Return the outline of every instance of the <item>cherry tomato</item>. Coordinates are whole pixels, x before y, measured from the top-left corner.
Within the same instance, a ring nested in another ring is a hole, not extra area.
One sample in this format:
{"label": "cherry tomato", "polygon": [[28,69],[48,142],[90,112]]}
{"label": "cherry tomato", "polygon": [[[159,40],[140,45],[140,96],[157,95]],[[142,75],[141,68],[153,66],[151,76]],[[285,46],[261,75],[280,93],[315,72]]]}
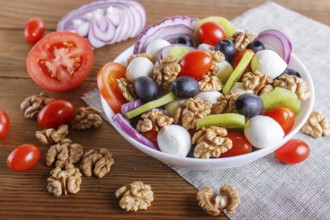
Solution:
{"label": "cherry tomato", "polygon": [[307,159],[310,153],[310,149],[308,144],[305,142],[301,140],[297,139],[292,139],[275,151],[274,156],[275,154],[276,159],[283,163],[290,164],[294,164],[299,163]]}
{"label": "cherry tomato", "polygon": [[42,38],[45,31],[45,26],[43,22],[40,18],[32,18],[30,19],[29,19],[25,26],[24,33],[24,37],[26,41],[27,42],[33,44],[34,44],[40,40]]}
{"label": "cherry tomato", "polygon": [[115,62],[109,62],[102,67],[98,73],[97,79],[98,87],[103,97],[114,112],[115,113],[119,113],[121,110],[121,105],[125,103],[126,102],[121,92],[117,86],[116,83],[116,79],[123,78],[125,78],[126,68],[125,66],[119,63]]}
{"label": "cherry tomato", "polygon": [[7,163],[10,168],[15,171],[23,171],[27,170],[31,168],[39,161],[40,155],[40,150],[36,145],[30,144],[23,144],[18,147],[11,152],[7,159]]}
{"label": "cherry tomato", "polygon": [[62,91],[66,91],[74,88],[80,85],[88,75],[93,65],[94,59],[94,54],[92,49],[87,40],[78,34],[69,32],[55,32],[47,35],[40,40],[30,51],[26,60],[27,70],[31,78],[40,86],[48,90],[61,92]]}
{"label": "cherry tomato", "polygon": [[10,123],[9,118],[5,111],[4,111],[0,109],[0,139],[1,139],[5,138],[7,134],[9,129],[9,125]]}
{"label": "cherry tomato", "polygon": [[149,140],[154,143],[157,143],[157,136],[158,132],[154,130],[150,130],[150,131],[143,132],[142,135]]}
{"label": "cherry tomato", "polygon": [[237,132],[229,131],[227,137],[230,138],[232,140],[233,144],[232,148],[226,152],[222,154],[221,153],[221,157],[229,157],[241,155],[249,153],[252,151],[252,146],[246,138],[244,134]]}
{"label": "cherry tomato", "polygon": [[286,136],[289,132],[290,132],[294,124],[295,120],[295,114],[292,108],[286,107],[277,107],[269,110],[263,114],[270,117],[279,123],[283,130]]}
{"label": "cherry tomato", "polygon": [[211,55],[207,52],[202,50],[192,50],[183,56],[179,62],[180,67],[181,65],[181,70],[178,76],[190,76],[198,80],[199,79],[209,71],[213,63],[213,59]]}
{"label": "cherry tomato", "polygon": [[73,119],[74,115],[74,109],[73,105],[69,102],[65,100],[56,100],[54,101],[49,103],[45,106],[42,109],[38,114],[38,115],[37,119],[40,126],[46,129],[47,128],[55,128],[63,124],[67,124]]}
{"label": "cherry tomato", "polygon": [[210,21],[211,22],[206,22],[201,25],[198,30],[198,35],[201,42],[204,43],[214,46],[220,41],[226,38],[226,36],[224,30],[218,23]]}

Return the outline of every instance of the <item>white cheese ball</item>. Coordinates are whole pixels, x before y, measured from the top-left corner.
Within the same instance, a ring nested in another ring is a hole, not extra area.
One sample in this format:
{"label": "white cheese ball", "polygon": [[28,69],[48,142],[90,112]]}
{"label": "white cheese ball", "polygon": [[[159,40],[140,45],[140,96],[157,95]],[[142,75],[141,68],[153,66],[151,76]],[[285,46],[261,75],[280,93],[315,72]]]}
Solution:
{"label": "white cheese ball", "polygon": [[244,87],[243,83],[239,82],[236,82],[233,86],[231,90],[229,91],[232,93],[241,95],[247,93],[253,93],[253,90],[246,90]]}
{"label": "white cheese ball", "polygon": [[212,103],[213,104],[215,104],[217,102],[218,98],[222,96],[223,95],[219,92],[215,91],[208,91],[206,92],[200,92],[197,96],[196,94],[195,98],[199,98],[203,100],[206,100]]}
{"label": "white cheese ball", "polygon": [[251,68],[253,72],[257,71],[257,70],[270,77],[274,79],[275,78],[284,72],[284,71],[287,67],[287,63],[275,52],[271,50],[262,50],[258,52],[257,52],[253,58],[251,64]]}
{"label": "white cheese ball", "polygon": [[210,50],[214,50],[214,46],[204,43],[200,44],[199,44],[197,48],[197,49],[202,50],[206,50],[204,51]]}
{"label": "white cheese ball", "polygon": [[248,120],[244,129],[244,133],[249,142],[255,147],[258,148],[266,148],[272,146],[280,141],[280,139],[284,137],[284,132],[282,128],[276,121],[271,118],[267,116],[257,115],[259,116],[255,116]]}
{"label": "white cheese ball", "polygon": [[218,68],[218,70],[216,74],[215,75],[220,79],[223,84],[225,84],[227,80],[230,76],[233,71],[234,70],[232,66],[228,61],[224,60],[224,61],[215,63]]}
{"label": "white cheese ball", "polygon": [[129,81],[133,83],[134,82],[136,78],[143,76],[150,76],[153,70],[153,64],[148,58],[142,57],[136,57],[138,58],[134,58],[129,64],[126,71],[126,77]]}
{"label": "white cheese ball", "polygon": [[167,111],[170,116],[174,116],[176,109],[184,103],[187,99],[182,99],[178,98],[174,100],[165,105],[164,107]]}
{"label": "white cheese ball", "polygon": [[171,45],[170,44],[168,41],[161,39],[158,39],[151,41],[148,45],[146,49],[146,53],[152,56],[154,61],[157,61],[158,59],[159,54],[160,50],[167,46]]}
{"label": "white cheese ball", "polygon": [[157,136],[157,142],[159,147],[161,151],[166,153],[182,157],[186,157],[188,154],[191,148],[191,138],[189,133],[186,129],[181,126],[177,125],[168,125],[160,129]]}

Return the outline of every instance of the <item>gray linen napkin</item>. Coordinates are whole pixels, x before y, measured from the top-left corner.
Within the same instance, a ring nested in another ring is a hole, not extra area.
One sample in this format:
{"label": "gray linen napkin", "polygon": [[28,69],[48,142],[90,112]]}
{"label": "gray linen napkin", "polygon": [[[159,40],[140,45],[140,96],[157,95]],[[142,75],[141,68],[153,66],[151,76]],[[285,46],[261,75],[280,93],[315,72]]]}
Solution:
{"label": "gray linen napkin", "polygon": [[[275,160],[273,155],[269,155],[254,162],[240,167],[223,170],[211,171],[198,171],[175,167],[171,166],[178,174],[198,189],[210,185],[216,193],[221,185],[228,184],[233,185],[238,189],[241,199],[241,203],[234,214],[227,214],[230,219],[264,219],[330,219],[330,156],[329,137],[317,139],[299,133],[295,137],[306,141],[311,146],[311,155],[305,162],[295,165],[284,165]],[[238,29],[250,30],[256,33],[269,28],[278,29],[285,33],[293,43],[293,51],[303,62],[312,75],[316,91],[315,109],[330,117],[330,97],[327,86],[330,82],[329,72],[330,54],[330,48],[328,44],[328,36],[330,36],[330,28],[324,25],[285,8],[275,3],[269,2],[250,10],[231,21]],[[98,89],[85,94],[83,98],[87,104],[101,108]]]}

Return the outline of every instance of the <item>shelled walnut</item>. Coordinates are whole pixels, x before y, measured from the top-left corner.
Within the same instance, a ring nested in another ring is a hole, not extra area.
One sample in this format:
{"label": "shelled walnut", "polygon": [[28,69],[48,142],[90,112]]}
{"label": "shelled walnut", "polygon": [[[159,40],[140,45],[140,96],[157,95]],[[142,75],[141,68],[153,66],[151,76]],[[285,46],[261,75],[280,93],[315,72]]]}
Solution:
{"label": "shelled walnut", "polygon": [[275,79],[273,83],[273,87],[279,87],[290,90],[290,91],[295,92],[300,100],[305,100],[310,97],[311,94],[307,86],[307,82],[299,77],[292,75],[291,75],[284,74],[280,76],[279,79]]}
{"label": "shelled walnut", "polygon": [[62,168],[66,166],[68,164],[74,164],[78,162],[82,158],[83,154],[83,148],[81,145],[74,143],[69,139],[64,139],[60,141],[60,143],[53,145],[49,148],[46,157],[46,162],[47,166],[51,166],[55,161],[55,166]]}
{"label": "shelled walnut", "polygon": [[301,129],[301,132],[305,134],[310,135],[315,138],[319,138],[323,136],[328,136],[330,133],[330,123],[328,119],[326,117],[322,116],[321,112],[315,111],[314,112],[313,111],[304,125]]}
{"label": "shelled walnut", "polygon": [[266,90],[264,92],[264,88],[268,85],[272,84],[273,82],[273,80],[269,77],[259,71],[254,71],[256,72],[248,72],[243,75],[242,82],[245,90],[253,90],[254,94],[264,93]]}
{"label": "shelled walnut", "polygon": [[231,93],[226,95],[220,96],[215,104],[213,104],[212,108],[212,112],[213,114],[230,113],[236,113],[237,111],[235,107],[235,104],[237,97],[240,95]]}
{"label": "shelled walnut", "polygon": [[59,126],[56,131],[54,128],[45,129],[41,131],[36,131],[35,135],[38,140],[43,144],[48,145],[46,144],[51,144],[58,143],[65,138],[68,134],[68,125],[64,125],[66,124]]}
{"label": "shelled walnut", "polygon": [[120,79],[116,79],[116,83],[117,87],[121,92],[124,98],[129,102],[133,101],[137,99],[137,97],[134,91],[134,88],[133,83],[124,78],[118,78]]}
{"label": "shelled walnut", "polygon": [[20,108],[24,113],[24,117],[27,118],[35,119],[42,108],[49,103],[53,101],[55,101],[55,99],[50,97],[46,94],[43,92],[39,93],[41,94],[30,96],[23,100],[24,101],[20,104]]}
{"label": "shelled walnut", "polygon": [[225,56],[224,55],[221,51],[217,50],[209,50],[206,52],[209,52],[213,59],[213,62],[211,67],[207,74],[208,75],[212,76],[219,72],[219,66],[216,64],[219,63],[225,60]]}
{"label": "shelled walnut", "polygon": [[80,107],[75,113],[75,115],[71,123],[73,129],[80,130],[88,129],[94,127],[94,128],[98,128],[101,126],[102,122],[101,111],[95,108],[91,107]]}
{"label": "shelled walnut", "polygon": [[181,123],[184,128],[188,129],[192,129],[196,128],[196,123],[197,119],[202,118],[210,114],[212,106],[211,102],[197,98],[190,98],[184,102],[181,106],[177,108],[173,117],[174,119],[174,123],[177,124]]}
{"label": "shelled walnut", "polygon": [[219,78],[217,76],[213,76],[205,75],[199,80],[200,90],[201,92],[212,91],[220,91],[222,89],[223,85]]}
{"label": "shelled walnut", "polygon": [[158,131],[164,126],[172,124],[174,120],[173,118],[166,115],[161,111],[150,111],[152,112],[145,113],[142,115],[140,120],[138,121],[136,129],[140,132],[144,132],[152,130]]}
{"label": "shelled walnut", "polygon": [[51,169],[50,175],[51,175],[47,180],[48,183],[47,188],[49,193],[54,194],[54,196],[61,196],[62,194],[67,195],[68,193],[75,194],[79,192],[81,183],[82,182],[81,177],[82,176],[78,168],[76,168],[71,164],[67,164],[63,170],[61,168],[57,167],[52,170]]}
{"label": "shelled walnut", "polygon": [[121,187],[114,193],[117,198],[121,198],[119,204],[121,208],[127,211],[133,211],[144,210],[151,206],[151,203],[154,199],[153,192],[150,185],[146,184],[145,184],[141,181],[136,181],[134,182]]}
{"label": "shelled walnut", "polygon": [[220,214],[222,210],[226,210],[229,214],[235,211],[240,202],[240,199],[238,193],[234,187],[229,185],[225,185],[220,188],[219,195],[215,196],[213,193],[213,190],[209,187],[205,187],[198,191],[197,196],[197,200],[200,207],[210,215],[216,216]]}
{"label": "shelled walnut", "polygon": [[221,127],[213,126],[212,126],[208,128],[203,128],[199,130],[193,135],[192,140],[192,144],[196,144],[196,146],[194,150],[194,157],[197,158],[204,158],[208,159],[212,157],[215,158],[219,158],[222,153],[226,152],[230,149],[232,148],[232,140],[227,137],[226,137],[228,133],[226,129]]}
{"label": "shelled walnut", "polygon": [[152,77],[155,81],[159,87],[161,87],[165,90],[171,89],[170,88],[172,83],[177,77],[177,76],[181,70],[181,69],[180,65],[176,62],[177,58],[174,56],[169,56],[161,61],[159,65],[155,65],[152,75]]}
{"label": "shelled walnut", "polygon": [[89,177],[93,174],[99,178],[103,178],[106,174],[110,172],[111,167],[114,163],[111,152],[104,148],[100,148],[99,150],[90,150],[84,154],[82,161],[81,166],[80,166],[86,176]]}
{"label": "shelled walnut", "polygon": [[256,35],[249,31],[245,31],[243,32],[237,32],[232,36],[234,40],[233,39],[236,50],[241,51],[245,49],[248,45],[249,44],[256,38]]}

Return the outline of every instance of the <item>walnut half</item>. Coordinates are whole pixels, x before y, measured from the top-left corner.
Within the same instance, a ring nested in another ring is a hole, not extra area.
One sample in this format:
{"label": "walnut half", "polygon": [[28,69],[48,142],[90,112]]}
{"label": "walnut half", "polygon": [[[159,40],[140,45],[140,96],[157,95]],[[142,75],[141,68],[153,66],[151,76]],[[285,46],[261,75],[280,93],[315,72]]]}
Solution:
{"label": "walnut half", "polygon": [[41,131],[36,131],[35,135],[38,140],[43,144],[47,145],[48,144],[58,143],[65,138],[68,134],[68,125],[64,125],[66,124],[59,126],[56,131],[54,128],[45,129]]}
{"label": "walnut half", "polygon": [[173,118],[166,115],[161,111],[150,111],[152,112],[145,113],[142,115],[140,120],[138,121],[136,129],[140,132],[144,132],[154,130],[154,131],[158,131],[164,126],[172,124],[174,120]]}
{"label": "walnut half", "polygon": [[20,108],[24,113],[25,118],[29,118],[33,119],[37,118],[37,116],[41,109],[47,104],[55,100],[55,99],[50,97],[46,94],[42,92],[41,93],[37,95],[33,95],[28,97],[20,104]]}
{"label": "walnut half", "polygon": [[121,198],[119,204],[121,208],[127,211],[133,211],[144,210],[151,206],[151,202],[154,200],[153,191],[151,190],[151,186],[147,184],[145,184],[141,181],[136,181],[134,182],[121,187],[114,193],[117,198]]}
{"label": "walnut half", "polygon": [[82,130],[89,129],[93,127],[95,128],[99,128],[101,126],[102,122],[101,111],[95,108],[91,107],[80,107],[75,113],[75,115],[72,121],[71,122],[72,128],[76,130]]}
{"label": "walnut half", "polygon": [[323,136],[328,136],[330,133],[330,123],[328,119],[326,117],[322,116],[321,112],[315,111],[314,112],[313,111],[304,125],[301,129],[301,132],[305,134],[310,135],[315,138],[319,138]]}
{"label": "walnut half", "polygon": [[213,190],[209,187],[205,187],[197,192],[197,201],[199,202],[199,206],[210,215],[216,216],[220,214],[222,210],[226,210],[229,214],[235,211],[240,202],[240,199],[238,193],[234,187],[229,185],[225,185],[220,188],[219,194],[220,195],[216,196],[213,194]]}
{"label": "walnut half", "polygon": [[105,148],[101,148],[98,150],[90,150],[84,154],[81,165],[81,168],[86,176],[89,177],[93,174],[99,178],[103,178],[106,174],[110,172],[111,167],[114,163],[114,161],[112,157],[112,153]]}
{"label": "walnut half", "polygon": [[81,179],[81,174],[78,168],[76,168],[71,164],[67,164],[64,170],[60,169],[62,168],[57,167],[52,170],[51,170],[50,174],[51,176],[47,179],[48,183],[47,188],[49,192],[50,193],[55,195],[53,196],[61,196],[62,194],[67,195],[68,193],[75,194],[79,192],[80,191]]}

